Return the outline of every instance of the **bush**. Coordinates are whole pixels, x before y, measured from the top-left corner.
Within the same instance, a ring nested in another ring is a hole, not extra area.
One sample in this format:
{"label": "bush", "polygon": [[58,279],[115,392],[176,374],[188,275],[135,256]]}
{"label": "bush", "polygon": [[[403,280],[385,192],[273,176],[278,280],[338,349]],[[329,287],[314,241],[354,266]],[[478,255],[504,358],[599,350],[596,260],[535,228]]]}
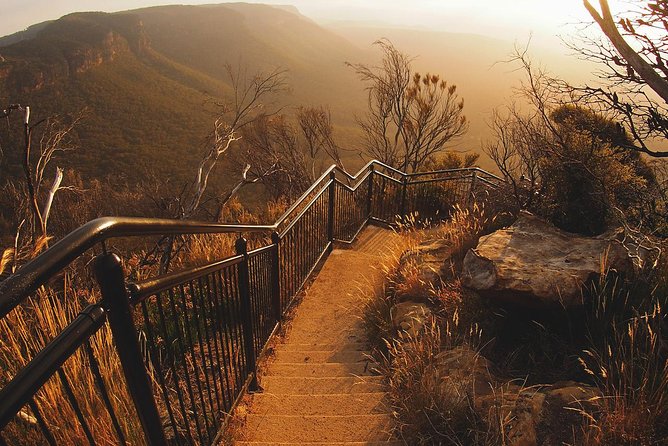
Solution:
{"label": "bush", "polygon": [[617,217],[615,210],[620,209],[628,220],[637,220],[648,194],[648,186],[652,179],[650,171],[638,154],[621,148],[630,142],[629,137],[611,121],[589,110],[574,106],[562,106],[553,111],[551,117],[556,127],[556,137],[552,148],[540,158],[541,180],[544,190],[543,213],[557,226],[567,231],[591,235],[596,235],[605,231],[611,221]]}
{"label": "bush", "polygon": [[600,412],[592,415],[587,431],[587,443],[594,445],[618,444],[623,445],[665,444],[668,440],[668,355],[666,325],[668,318],[666,311],[667,295],[660,291],[668,278],[664,270],[655,267],[646,272],[647,281],[628,282],[611,273],[602,276],[598,283],[594,284],[591,291],[591,305],[588,322],[590,348],[583,350],[579,360],[585,370],[603,392]]}

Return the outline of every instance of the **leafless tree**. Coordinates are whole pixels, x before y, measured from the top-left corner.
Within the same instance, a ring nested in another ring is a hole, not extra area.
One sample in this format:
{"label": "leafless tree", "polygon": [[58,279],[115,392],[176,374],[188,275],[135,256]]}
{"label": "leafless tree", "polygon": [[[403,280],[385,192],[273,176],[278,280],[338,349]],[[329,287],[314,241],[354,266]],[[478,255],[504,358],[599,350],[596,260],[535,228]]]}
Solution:
{"label": "leafless tree", "polygon": [[333,127],[331,121],[331,113],[326,107],[301,107],[298,109],[297,118],[311,161],[311,178],[314,180],[319,173],[315,170],[316,160],[324,154],[332,160],[340,167],[345,170],[345,168],[340,153],[340,149],[334,140],[333,135]]}
{"label": "leafless tree", "polygon": [[514,106],[509,106],[505,112],[494,111],[489,124],[494,139],[484,145],[483,150],[493,161],[511,188],[515,202],[521,209],[532,209],[541,195],[540,167],[539,160],[546,141],[548,137],[545,133],[545,128],[540,120],[528,115],[524,115]]}
{"label": "leafless tree", "polygon": [[411,70],[412,58],[398,51],[389,40],[380,40],[373,43],[380,48],[384,56],[380,66],[373,66],[362,64],[349,64],[367,85],[368,97],[368,114],[357,119],[364,135],[363,144],[365,149],[369,154],[394,167],[415,171],[436,154],[447,150],[447,144],[453,139],[464,134],[468,128],[468,122],[463,114],[464,102],[458,95],[456,85],[450,85],[435,74],[422,75]]}
{"label": "leafless tree", "polygon": [[[276,69],[268,73],[258,73],[249,75],[246,68],[239,66],[236,70],[230,65],[226,66],[227,71],[233,91],[233,96],[231,101],[217,104],[221,107],[221,113],[214,123],[214,128],[207,141],[209,149],[198,165],[196,176],[192,186],[192,192],[184,207],[180,211],[179,218],[190,218],[198,209],[208,185],[209,177],[223,155],[228,152],[233,143],[241,138],[241,130],[263,116],[271,116],[279,112],[281,108],[274,108],[270,111],[265,101],[270,96],[286,89],[285,70]],[[223,194],[224,199],[219,201],[219,215],[223,206],[244,186],[260,179],[248,179],[249,168],[244,166],[237,184],[227,193]]]}
{"label": "leafless tree", "polygon": [[[51,166],[58,155],[76,149],[71,137],[74,128],[82,118],[83,114],[79,114],[67,123],[57,117],[50,117],[30,124],[31,107],[13,104],[0,111],[0,118],[8,118],[14,113],[22,113],[23,141],[21,152],[21,161],[24,184],[20,185],[9,182],[5,185],[6,190],[11,192],[17,201],[17,213],[20,219],[16,232],[14,247],[3,254],[7,258],[11,257],[11,271],[20,258],[33,255],[49,244],[48,224],[55,196],[59,192],[73,187],[62,185],[63,177],[63,169],[57,166],[53,171],[54,178],[47,182],[46,175],[51,173]],[[38,127],[41,133],[35,150],[34,134]]]}
{"label": "leafless tree", "polygon": [[608,113],[611,118],[619,121],[632,136],[625,148],[654,157],[668,157],[668,150],[655,148],[656,142],[664,146],[668,133],[668,67],[666,63],[668,59],[668,3],[662,0],[654,1],[639,1],[632,3],[632,8],[618,17],[613,16],[607,0],[598,0],[599,10],[588,0],[583,0],[584,6],[604,36],[603,40],[584,35],[577,41],[571,42],[570,46],[581,54],[583,58],[599,63],[605,68],[599,73],[601,85],[571,86],[567,87],[590,107],[596,107],[599,111]]}
{"label": "leafless tree", "polygon": [[323,171],[326,160],[331,159],[340,166],[343,167],[338,145],[334,141],[332,124],[329,111],[321,107],[301,107],[297,110],[296,123],[285,115],[265,116],[257,120],[244,131],[242,162],[250,167],[253,178],[259,178],[274,199],[284,197],[290,200],[302,193]]}

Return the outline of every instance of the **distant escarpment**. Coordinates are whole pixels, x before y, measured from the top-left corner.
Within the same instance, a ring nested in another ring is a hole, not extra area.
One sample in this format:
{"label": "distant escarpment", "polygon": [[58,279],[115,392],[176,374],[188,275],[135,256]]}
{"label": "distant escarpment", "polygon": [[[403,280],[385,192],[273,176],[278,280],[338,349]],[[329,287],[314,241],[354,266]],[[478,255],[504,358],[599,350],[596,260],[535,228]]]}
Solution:
{"label": "distant escarpment", "polygon": [[121,15],[105,15],[94,13],[79,13],[69,15],[48,24],[33,37],[4,47],[0,47],[0,84],[8,90],[23,93],[30,93],[57,82],[87,71],[104,63],[113,61],[124,53],[146,54],[150,47],[149,40],[144,31],[142,22],[139,17],[131,14]]}
{"label": "distant escarpment", "polygon": [[[54,114],[68,120],[70,116],[85,115],[75,129],[77,150],[59,159],[60,167],[73,169],[84,178],[126,175],[129,182],[144,181],[147,172],[180,184],[190,181],[203,154],[202,143],[221,109],[217,105],[231,99],[232,87],[227,64],[250,76],[279,68],[287,70],[290,85],[296,87],[271,99],[278,105],[330,104],[333,121],[343,126],[354,126],[355,105],[364,105],[364,90],[344,61],[363,61],[364,53],[338,36],[291,10],[256,4],[225,3],[220,5],[178,6],[161,6],[114,13],[95,12],[71,14],[49,23],[37,24],[17,34],[0,38],[0,101],[31,106],[34,122]],[[20,150],[6,150],[0,161],[0,171],[18,175],[21,171]],[[20,135],[8,135],[7,126],[0,126],[0,138],[7,147],[20,147]],[[236,181],[231,175],[217,175],[219,184]]]}

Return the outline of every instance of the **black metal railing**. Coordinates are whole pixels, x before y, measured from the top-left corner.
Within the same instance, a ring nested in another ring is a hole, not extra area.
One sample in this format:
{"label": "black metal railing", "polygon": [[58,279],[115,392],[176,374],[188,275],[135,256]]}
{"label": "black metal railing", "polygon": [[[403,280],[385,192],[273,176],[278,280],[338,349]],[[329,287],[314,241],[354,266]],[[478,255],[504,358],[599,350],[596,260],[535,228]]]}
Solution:
{"label": "black metal railing", "polygon": [[[351,243],[367,223],[391,224],[409,214],[418,213],[422,218],[445,219],[456,205],[464,205],[500,189],[502,179],[476,168],[406,174],[373,160],[353,176],[332,165],[273,225],[245,225],[114,217],[97,219],[77,229],[0,283],[0,318],[4,318],[70,264],[98,245],[102,251],[92,264],[101,297],[98,303],[88,306],[18,372],[7,380],[0,393],[0,445],[18,442],[26,444],[73,444],[61,427],[57,431],[39,397],[47,382],[59,381],[63,398],[75,415],[69,424],[83,444],[99,444],[95,424],[101,417],[112,427],[113,439],[103,441],[121,444],[216,444],[225,420],[246,389],[257,390],[256,361],[291,303],[333,247],[334,242]],[[125,276],[121,257],[107,252],[106,241],[116,238],[216,233],[237,233],[236,255],[205,265],[132,282]],[[112,339],[122,368],[121,376],[128,400],[110,392],[110,384],[101,371],[108,360],[95,352],[91,341],[103,331]],[[74,394],[66,366],[74,357],[92,380],[86,401]],[[243,234],[264,233],[271,237],[271,244],[250,251]]]}

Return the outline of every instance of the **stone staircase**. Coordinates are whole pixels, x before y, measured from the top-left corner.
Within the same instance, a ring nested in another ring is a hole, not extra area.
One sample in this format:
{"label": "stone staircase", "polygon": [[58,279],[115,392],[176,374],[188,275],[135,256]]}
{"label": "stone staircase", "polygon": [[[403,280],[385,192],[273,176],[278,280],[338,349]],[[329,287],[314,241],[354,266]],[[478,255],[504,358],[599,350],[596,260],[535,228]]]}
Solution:
{"label": "stone staircase", "polygon": [[333,251],[297,309],[284,341],[275,347],[274,354],[260,377],[261,392],[252,395],[243,425],[237,433],[234,444],[251,446],[288,445],[402,445],[392,437],[393,421],[382,377],[377,374],[366,344],[360,317],[365,296],[360,290],[360,283],[383,281],[383,275],[378,266],[380,250],[391,243],[394,237],[392,232],[371,227],[365,230],[353,249]]}

